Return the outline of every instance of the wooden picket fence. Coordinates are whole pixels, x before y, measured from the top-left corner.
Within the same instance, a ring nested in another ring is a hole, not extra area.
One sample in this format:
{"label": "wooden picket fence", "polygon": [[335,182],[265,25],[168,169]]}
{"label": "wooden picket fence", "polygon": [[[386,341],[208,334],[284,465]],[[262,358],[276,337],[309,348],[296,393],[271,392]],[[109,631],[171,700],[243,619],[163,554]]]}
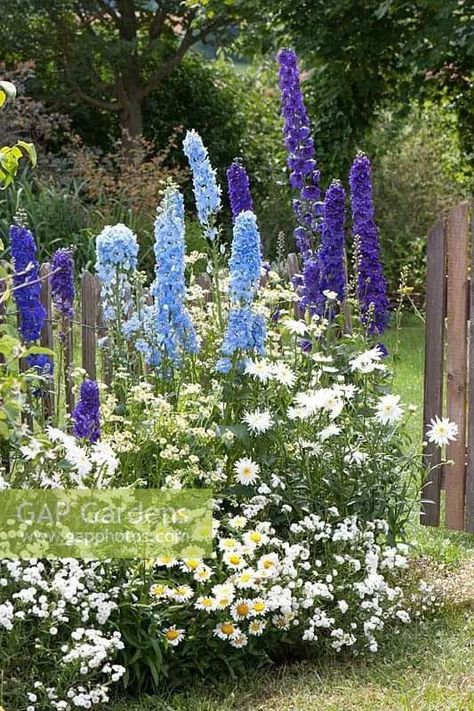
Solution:
{"label": "wooden picket fence", "polygon": [[426,525],[439,526],[442,500],[441,491],[445,489],[444,506],[446,528],[474,532],[474,218],[474,204],[463,202],[453,209],[436,224],[428,235],[425,352],[424,405],[423,423],[425,431],[434,416],[444,416],[457,423],[459,430],[457,440],[446,447],[446,459],[453,464],[441,465],[441,454],[439,448],[429,442],[425,449],[425,460],[428,471],[422,493],[421,522]]}

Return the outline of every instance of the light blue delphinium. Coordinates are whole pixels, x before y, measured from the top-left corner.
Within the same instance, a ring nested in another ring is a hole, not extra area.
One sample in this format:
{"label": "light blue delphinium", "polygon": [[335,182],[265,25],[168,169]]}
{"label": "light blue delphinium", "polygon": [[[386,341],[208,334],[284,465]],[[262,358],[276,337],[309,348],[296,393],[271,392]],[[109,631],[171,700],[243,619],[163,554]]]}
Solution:
{"label": "light blue delphinium", "polygon": [[222,358],[218,362],[216,367],[219,372],[226,373],[231,369],[231,358],[237,353],[249,355],[253,354],[264,355],[265,347],[266,330],[265,321],[262,316],[252,310],[252,305],[256,292],[261,271],[261,248],[260,237],[255,214],[248,210],[236,215],[233,231],[233,239],[231,256],[229,262],[230,273],[229,292],[231,307],[221,351]]}
{"label": "light blue delphinium", "polygon": [[208,156],[208,152],[196,130],[187,131],[183,144],[183,149],[192,170],[194,192],[199,222],[204,228],[206,237],[211,240],[215,239],[217,232],[214,222],[217,214],[221,208],[221,189],[217,182],[216,172],[212,167]]}
{"label": "light blue delphinium", "polygon": [[157,367],[164,359],[175,365],[179,364],[184,353],[196,354],[199,350],[199,344],[193,324],[184,304],[185,294],[185,229],[183,196],[175,187],[171,186],[166,189],[162,202],[157,211],[157,218],[155,222],[155,241],[154,250],[156,262],[155,279],[151,287],[151,293],[154,299],[154,306],[146,311],[143,322],[144,338],[138,344],[138,348],[144,353],[146,362]]}
{"label": "light blue delphinium", "polygon": [[[130,294],[131,290],[129,276],[137,268],[138,244],[136,236],[125,224],[107,225],[96,238],[96,270],[101,282],[104,307],[104,316],[106,320],[112,320],[127,313],[130,306]],[[116,313],[119,304],[121,313]]]}

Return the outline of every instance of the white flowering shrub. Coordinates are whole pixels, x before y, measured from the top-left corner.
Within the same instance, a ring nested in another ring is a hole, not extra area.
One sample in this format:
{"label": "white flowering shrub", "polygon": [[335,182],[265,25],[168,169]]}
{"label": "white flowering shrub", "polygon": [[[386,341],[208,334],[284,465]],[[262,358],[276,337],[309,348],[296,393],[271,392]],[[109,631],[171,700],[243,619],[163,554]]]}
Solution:
{"label": "white flowering shrub", "polygon": [[[187,304],[203,346],[199,359],[186,360],[172,379],[157,381],[123,369],[116,371],[113,388],[102,387],[101,441],[89,444],[53,427],[24,435],[4,486],[77,487],[98,488],[120,486],[165,488],[212,487],[215,499],[213,555],[208,559],[174,559],[166,556],[152,561],[85,563],[76,560],[0,562],[0,629],[2,665],[8,677],[5,694],[6,709],[18,698],[28,710],[90,708],[107,703],[111,684],[136,692],[159,688],[167,680],[179,684],[185,674],[215,675],[249,664],[280,660],[315,651],[375,653],[384,637],[433,605],[431,589],[408,574],[404,528],[414,501],[419,461],[403,439],[412,411],[390,392],[390,377],[382,348],[359,333],[344,334],[340,317],[294,318],[294,292],[272,271],[266,288],[259,291],[256,307],[269,324],[265,357],[248,358],[244,366],[224,375],[216,371],[219,332],[212,302],[205,304],[200,286],[191,286]],[[440,440],[439,423],[434,423],[431,436]],[[31,661],[27,673],[21,662],[28,656]],[[225,276],[220,285],[224,299],[227,286]]]}

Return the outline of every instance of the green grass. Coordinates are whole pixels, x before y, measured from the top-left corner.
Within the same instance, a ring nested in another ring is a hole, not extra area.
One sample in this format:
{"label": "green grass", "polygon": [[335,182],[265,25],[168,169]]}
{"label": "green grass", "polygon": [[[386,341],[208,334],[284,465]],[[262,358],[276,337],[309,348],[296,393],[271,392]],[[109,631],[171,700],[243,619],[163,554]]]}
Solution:
{"label": "green grass", "polygon": [[[399,635],[386,641],[384,647],[373,658],[344,663],[340,660],[326,660],[300,663],[259,673],[252,672],[243,680],[222,680],[211,686],[193,686],[184,693],[126,701],[113,705],[111,711],[452,711],[474,711],[474,567],[466,562],[474,555],[474,536],[420,526],[415,515],[410,532],[418,553],[453,573],[465,570],[463,588],[469,592],[458,604],[453,603],[439,619],[408,627]],[[408,318],[400,334],[398,356],[392,364],[395,369],[394,390],[401,395],[403,401],[418,406],[413,421],[413,445],[421,440],[424,328],[419,320]],[[397,349],[397,333],[390,332],[385,342],[392,353]]]}

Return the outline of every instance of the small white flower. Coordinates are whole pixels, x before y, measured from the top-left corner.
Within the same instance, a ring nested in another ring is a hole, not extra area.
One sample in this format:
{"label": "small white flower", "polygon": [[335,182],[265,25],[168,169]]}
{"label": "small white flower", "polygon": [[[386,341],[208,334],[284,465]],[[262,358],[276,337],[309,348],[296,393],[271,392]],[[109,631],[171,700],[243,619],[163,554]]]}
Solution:
{"label": "small white flower", "polygon": [[296,381],[296,375],[284,362],[279,362],[274,364],[272,368],[274,377],[277,382],[288,387],[292,387]]}
{"label": "small white flower", "polygon": [[274,422],[271,414],[269,410],[262,410],[258,409],[252,412],[246,412],[244,415],[243,420],[246,424],[250,432],[258,434],[266,432],[273,426]]}
{"label": "small white flower", "polygon": [[253,485],[259,480],[259,465],[252,461],[251,459],[245,457],[236,461],[234,465],[234,470],[236,474],[236,478],[237,482],[243,485]]}
{"label": "small white flower", "polygon": [[273,370],[272,365],[263,359],[258,361],[248,361],[245,369],[245,373],[254,377],[264,383],[273,378]]}
{"label": "small white flower", "polygon": [[400,420],[403,415],[403,408],[399,405],[400,399],[400,395],[385,395],[380,398],[376,406],[376,414],[375,416],[378,421],[383,424],[392,424]]}
{"label": "small white flower", "polygon": [[427,437],[429,441],[434,443],[439,446],[447,445],[450,441],[454,441],[457,439],[458,431],[458,425],[447,418],[441,418],[437,417],[431,420],[430,426],[427,431]]}
{"label": "small white flower", "polygon": [[304,321],[300,320],[291,319],[287,318],[283,322],[284,327],[291,333],[293,334],[302,336],[308,332],[308,326]]}
{"label": "small white flower", "polygon": [[329,437],[336,436],[341,433],[341,428],[334,424],[331,424],[319,432],[318,437],[322,442],[326,441]]}
{"label": "small white flower", "polygon": [[331,290],[324,290],[323,293],[327,300],[332,301],[338,300],[337,299],[338,296],[337,293]]}

